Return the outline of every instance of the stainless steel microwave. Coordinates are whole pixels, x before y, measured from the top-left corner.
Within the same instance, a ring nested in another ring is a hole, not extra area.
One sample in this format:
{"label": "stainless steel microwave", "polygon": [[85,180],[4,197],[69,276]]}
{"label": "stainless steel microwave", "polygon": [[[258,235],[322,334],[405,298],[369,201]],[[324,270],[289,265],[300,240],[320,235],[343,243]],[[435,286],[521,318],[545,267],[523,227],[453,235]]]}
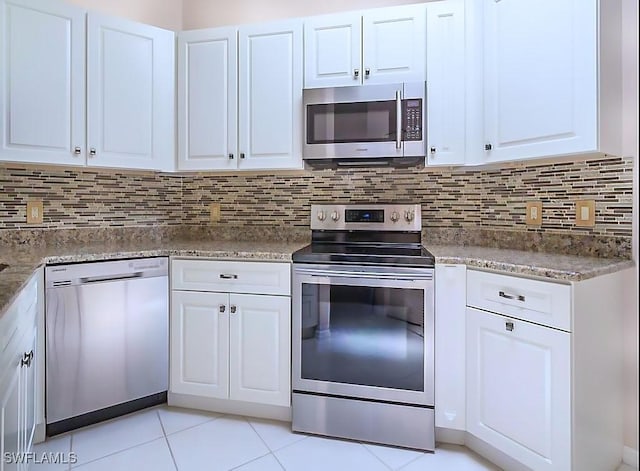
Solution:
{"label": "stainless steel microwave", "polygon": [[304,112],[304,137],[303,158],[310,166],[373,165],[411,165],[424,162],[425,150],[425,102],[426,82],[311,89],[303,90]]}

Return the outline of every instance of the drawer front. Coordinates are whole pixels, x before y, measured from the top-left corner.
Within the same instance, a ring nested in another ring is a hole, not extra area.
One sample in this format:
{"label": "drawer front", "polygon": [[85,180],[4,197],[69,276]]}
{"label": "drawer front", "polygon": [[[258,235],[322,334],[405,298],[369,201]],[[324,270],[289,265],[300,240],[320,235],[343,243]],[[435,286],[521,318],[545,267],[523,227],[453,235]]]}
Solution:
{"label": "drawer front", "polygon": [[571,286],[557,283],[529,279],[473,270],[467,270],[467,305],[551,327],[571,332]]}
{"label": "drawer front", "polygon": [[25,286],[0,318],[0,352],[4,351],[14,336],[26,327],[33,326],[35,321],[32,314],[37,310],[31,308],[36,304],[38,295],[38,276],[32,276]]}
{"label": "drawer front", "polygon": [[290,264],[285,263],[200,260],[180,260],[172,260],[172,275],[171,279],[172,289],[198,291],[213,291],[237,293],[269,294],[276,295],[290,295],[291,287],[291,277]]}

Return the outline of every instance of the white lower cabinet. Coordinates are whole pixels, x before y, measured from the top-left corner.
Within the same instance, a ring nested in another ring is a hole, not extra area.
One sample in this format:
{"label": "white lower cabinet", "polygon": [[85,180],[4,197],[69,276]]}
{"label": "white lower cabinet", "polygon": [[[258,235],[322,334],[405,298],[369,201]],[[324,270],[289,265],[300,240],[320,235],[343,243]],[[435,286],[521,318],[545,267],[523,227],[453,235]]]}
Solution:
{"label": "white lower cabinet", "polygon": [[511,457],[535,470],[571,470],[571,386],[570,363],[570,333],[467,307],[467,428],[470,433],[507,454]]}
{"label": "white lower cabinet", "polygon": [[[172,293],[171,324],[171,339],[170,392],[207,398],[226,399],[262,404],[288,407],[290,403],[290,332],[291,300],[289,295],[276,295],[245,293],[189,291],[173,289]],[[202,276],[202,270],[208,266],[212,275],[218,274],[221,265],[228,269],[228,262],[202,261],[195,267],[192,260],[175,260],[172,267],[172,285],[175,289],[178,278],[173,276],[179,273],[189,278],[198,270],[198,276]],[[258,268],[264,268],[264,262],[254,269],[252,262],[236,263],[236,272],[223,274],[241,279]],[[273,269],[278,272],[289,265],[273,263]]]}
{"label": "white lower cabinet", "polygon": [[17,470],[28,470],[28,465],[25,461],[27,453],[31,452],[37,423],[41,418],[38,410],[39,404],[38,349],[37,325],[40,306],[38,295],[38,274],[27,285],[0,319],[0,333],[9,335],[0,337],[0,420],[0,471]]}

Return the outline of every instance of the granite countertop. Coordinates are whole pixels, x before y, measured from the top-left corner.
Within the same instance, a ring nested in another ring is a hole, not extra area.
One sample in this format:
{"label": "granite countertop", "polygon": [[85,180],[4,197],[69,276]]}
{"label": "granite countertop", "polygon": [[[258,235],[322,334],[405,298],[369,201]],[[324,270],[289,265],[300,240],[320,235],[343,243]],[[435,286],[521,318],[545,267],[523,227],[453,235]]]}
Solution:
{"label": "granite countertop", "polygon": [[[308,243],[306,242],[188,240],[174,239],[161,242],[146,242],[142,241],[93,243],[85,245],[74,243],[45,247],[26,246],[0,247],[0,262],[9,265],[0,275],[0,318],[13,299],[38,266],[48,264],[100,261],[127,258],[162,256],[191,256],[243,260],[278,261],[290,262],[292,253]],[[435,255],[436,263],[451,264],[464,264],[468,266],[501,271],[524,276],[542,277],[563,282],[574,282],[633,267],[635,262],[628,260],[584,257],[480,247],[433,245],[426,244],[426,248]]]}

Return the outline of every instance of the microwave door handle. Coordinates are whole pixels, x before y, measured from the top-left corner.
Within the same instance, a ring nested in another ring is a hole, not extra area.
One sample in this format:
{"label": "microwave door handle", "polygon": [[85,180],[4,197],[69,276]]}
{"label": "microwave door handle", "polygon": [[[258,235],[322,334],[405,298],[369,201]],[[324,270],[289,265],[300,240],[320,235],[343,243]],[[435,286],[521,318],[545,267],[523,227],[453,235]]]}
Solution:
{"label": "microwave door handle", "polygon": [[401,149],[402,145],[402,108],[401,91],[396,89],[396,149]]}

